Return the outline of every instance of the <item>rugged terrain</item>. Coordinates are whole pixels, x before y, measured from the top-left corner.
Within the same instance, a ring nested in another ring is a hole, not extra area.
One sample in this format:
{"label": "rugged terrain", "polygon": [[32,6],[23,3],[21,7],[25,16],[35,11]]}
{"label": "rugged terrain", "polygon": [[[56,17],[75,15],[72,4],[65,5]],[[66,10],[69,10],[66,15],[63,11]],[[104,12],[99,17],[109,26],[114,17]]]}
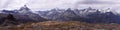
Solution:
{"label": "rugged terrain", "polygon": [[31,23],[24,24],[13,26],[7,27],[9,26],[5,27],[0,27],[0,30],[120,30],[120,25],[118,24],[111,23],[109,24],[100,23],[96,24],[92,23],[88,23],[75,21],[70,21],[64,22],[66,21],[62,22],[64,21],[45,21],[45,22]]}

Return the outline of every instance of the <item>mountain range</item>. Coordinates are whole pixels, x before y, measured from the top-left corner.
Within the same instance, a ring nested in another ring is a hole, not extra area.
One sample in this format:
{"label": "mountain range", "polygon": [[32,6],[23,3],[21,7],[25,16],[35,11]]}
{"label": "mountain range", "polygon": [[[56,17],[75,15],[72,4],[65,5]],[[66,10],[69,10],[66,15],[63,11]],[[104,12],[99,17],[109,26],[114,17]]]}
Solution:
{"label": "mountain range", "polygon": [[120,15],[113,12],[108,9],[109,10],[103,11],[102,11],[98,9],[94,9],[90,7],[83,9],[70,9],[72,8],[64,9],[52,9],[48,11],[37,11],[38,13],[36,14],[38,14],[44,18],[52,20],[63,21],[79,21],[91,23],[120,23],[119,20],[120,22]]}
{"label": "mountain range", "polygon": [[95,23],[120,23],[119,20],[120,22],[120,15],[118,14],[116,14],[111,11],[104,11],[104,12],[99,9],[95,9],[90,7],[83,9],[70,9],[72,8],[64,9],[57,9],[57,8],[46,11],[34,11],[37,13],[34,13],[30,10],[32,9],[29,9],[26,5],[20,8],[21,9],[11,11],[5,10],[0,11],[1,13],[0,14],[1,24],[5,21],[2,21],[3,18],[8,16],[9,14],[13,15],[13,16],[16,20],[20,20],[18,21],[23,23],[30,22],[35,22],[48,21],[78,21],[82,22]]}

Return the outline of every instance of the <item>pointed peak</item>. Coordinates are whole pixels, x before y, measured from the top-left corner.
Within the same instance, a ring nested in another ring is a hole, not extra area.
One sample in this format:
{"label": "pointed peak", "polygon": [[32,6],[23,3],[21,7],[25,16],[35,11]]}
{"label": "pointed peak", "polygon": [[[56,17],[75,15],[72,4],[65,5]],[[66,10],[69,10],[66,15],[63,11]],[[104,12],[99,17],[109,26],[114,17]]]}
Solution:
{"label": "pointed peak", "polygon": [[28,8],[27,5],[25,5],[21,8]]}
{"label": "pointed peak", "polygon": [[68,12],[72,12],[74,11],[70,8],[69,8],[65,11]]}
{"label": "pointed peak", "polygon": [[86,9],[91,10],[92,10],[92,7],[89,7]]}
{"label": "pointed peak", "polygon": [[22,7],[27,8],[27,5],[25,5]]}
{"label": "pointed peak", "polygon": [[69,8],[66,10],[69,11],[73,9]]}
{"label": "pointed peak", "polygon": [[19,9],[21,10],[31,10],[26,6],[28,5],[24,5],[24,6]]}
{"label": "pointed peak", "polygon": [[67,8],[70,9],[72,8]]}

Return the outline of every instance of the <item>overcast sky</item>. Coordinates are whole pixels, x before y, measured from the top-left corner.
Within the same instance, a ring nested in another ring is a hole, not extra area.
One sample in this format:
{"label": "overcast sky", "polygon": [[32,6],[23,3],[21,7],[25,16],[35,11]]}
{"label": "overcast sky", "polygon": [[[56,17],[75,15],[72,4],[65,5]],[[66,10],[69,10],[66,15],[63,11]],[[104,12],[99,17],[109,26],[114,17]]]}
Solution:
{"label": "overcast sky", "polygon": [[91,7],[101,9],[110,8],[114,9],[118,11],[119,8],[120,10],[120,0],[0,0],[0,9],[17,9],[26,4],[30,9],[35,10],[42,9],[43,10],[57,8],[65,9],[68,8],[84,8]]}

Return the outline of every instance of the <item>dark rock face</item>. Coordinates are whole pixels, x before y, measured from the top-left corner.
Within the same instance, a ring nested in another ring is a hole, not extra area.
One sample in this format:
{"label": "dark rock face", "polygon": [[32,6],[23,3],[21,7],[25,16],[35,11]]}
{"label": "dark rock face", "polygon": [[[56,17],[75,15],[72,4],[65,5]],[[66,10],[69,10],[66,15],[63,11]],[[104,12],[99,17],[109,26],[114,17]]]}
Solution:
{"label": "dark rock face", "polygon": [[7,26],[8,25],[17,25],[23,23],[33,22],[37,22],[46,21],[48,19],[45,19],[36,14],[23,15],[19,14],[3,14],[5,13],[2,14],[1,12],[0,17],[0,24],[3,25]]}
{"label": "dark rock face", "polygon": [[2,21],[1,24],[3,26],[14,25],[18,25],[19,23],[19,22],[12,14],[8,14],[6,17],[2,17],[1,20]]}

